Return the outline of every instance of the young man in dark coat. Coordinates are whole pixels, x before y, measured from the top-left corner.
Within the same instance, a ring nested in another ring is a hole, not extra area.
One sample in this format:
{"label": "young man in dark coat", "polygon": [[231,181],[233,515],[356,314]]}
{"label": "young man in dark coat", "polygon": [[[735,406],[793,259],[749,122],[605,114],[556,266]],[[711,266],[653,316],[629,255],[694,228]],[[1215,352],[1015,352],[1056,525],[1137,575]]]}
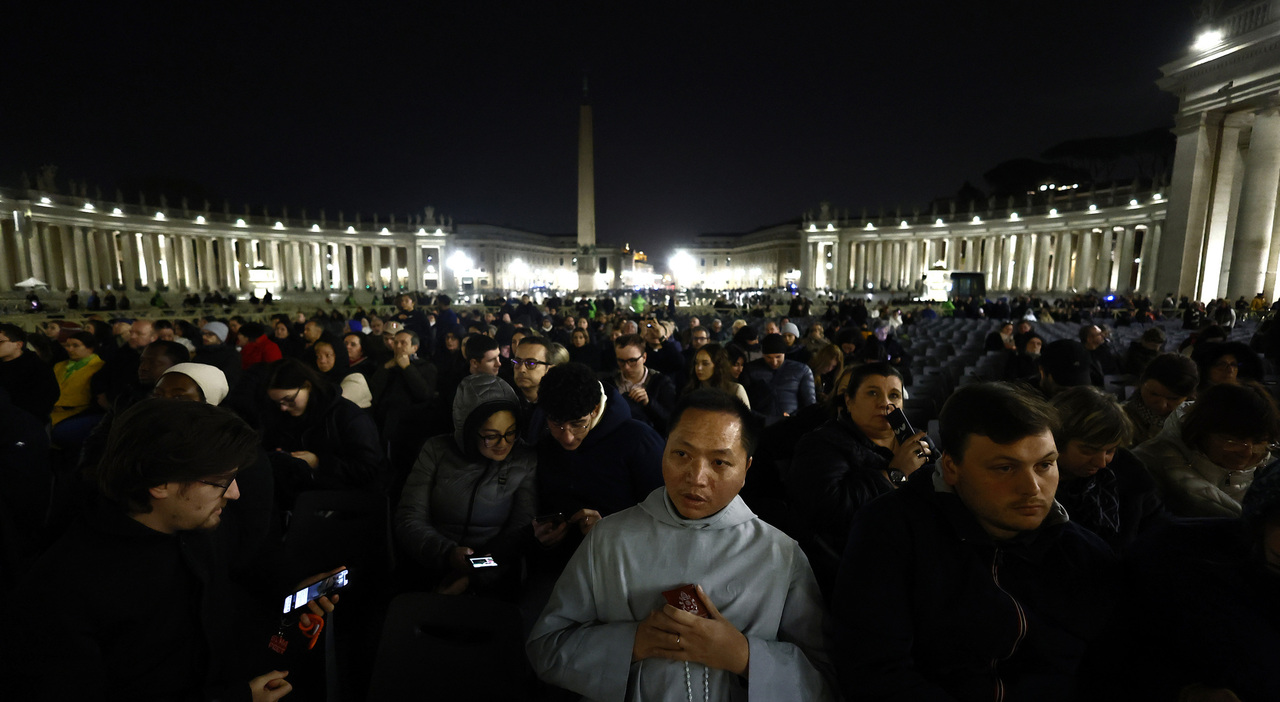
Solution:
{"label": "young man in dark coat", "polygon": [[903,487],[862,507],[855,517],[832,599],[837,635],[832,655],[846,697],[878,700],[1070,700],[1076,697],[1076,671],[1089,643],[1101,632],[1113,606],[1117,576],[1112,552],[1098,537],[1071,521],[1053,498],[1058,484],[1055,409],[1023,387],[1003,382],[960,387],[948,400],[940,416],[941,457],[938,468],[915,470]]}
{"label": "young man in dark coat", "polygon": [[50,365],[41,360],[35,353],[27,350],[27,333],[19,327],[11,324],[0,324],[0,388],[7,390],[13,405],[28,413],[41,424],[48,424],[51,411],[60,394],[59,385]]}
{"label": "young man in dark coat", "polygon": [[[14,595],[23,606],[12,608],[0,636],[7,650],[0,657],[0,674],[12,699],[175,700],[179,699],[274,700],[289,692],[288,672],[270,671],[266,650],[279,600],[236,601],[231,569],[246,565],[240,558],[263,541],[260,515],[240,504],[239,472],[257,462],[257,434],[234,414],[204,403],[149,399],[121,415],[95,477],[103,499],[37,562]],[[288,583],[270,582],[276,574],[254,570],[245,572],[285,593]],[[333,610],[332,601],[324,597],[308,604],[312,616]],[[259,512],[270,503],[260,491],[252,506]]]}

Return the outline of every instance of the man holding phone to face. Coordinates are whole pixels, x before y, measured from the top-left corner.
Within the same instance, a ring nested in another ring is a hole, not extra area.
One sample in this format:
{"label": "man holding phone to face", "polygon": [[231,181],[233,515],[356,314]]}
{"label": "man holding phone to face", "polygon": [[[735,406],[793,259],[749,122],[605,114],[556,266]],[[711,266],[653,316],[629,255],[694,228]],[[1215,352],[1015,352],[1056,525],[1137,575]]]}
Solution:
{"label": "man holding phone to face", "polygon": [[812,570],[796,542],[755,516],[739,497],[759,434],[752,415],[738,399],[714,389],[691,392],[676,406],[662,459],[663,487],[653,490],[641,504],[604,519],[589,533],[568,564],[529,639],[527,652],[540,679],[594,699],[662,700],[680,698],[707,700],[829,700],[835,697],[824,673],[827,668],[822,635],[823,605]]}
{"label": "man holding phone to face", "polygon": [[[5,688],[21,690],[13,699],[252,699],[256,702],[280,699],[291,690],[286,671],[265,672],[268,630],[259,638],[238,636],[258,622],[269,627],[280,610],[279,599],[260,602],[262,618],[255,621],[253,607],[245,607],[230,579],[237,551],[256,537],[240,527],[254,522],[232,506],[240,496],[237,473],[257,462],[258,435],[234,414],[205,403],[157,399],[142,401],[118,417],[95,475],[101,499],[36,563],[19,586],[1,639],[11,648],[3,657]],[[332,610],[337,596],[309,602],[300,622],[305,628],[314,625],[312,618]],[[301,584],[297,590],[331,575],[326,572]]]}

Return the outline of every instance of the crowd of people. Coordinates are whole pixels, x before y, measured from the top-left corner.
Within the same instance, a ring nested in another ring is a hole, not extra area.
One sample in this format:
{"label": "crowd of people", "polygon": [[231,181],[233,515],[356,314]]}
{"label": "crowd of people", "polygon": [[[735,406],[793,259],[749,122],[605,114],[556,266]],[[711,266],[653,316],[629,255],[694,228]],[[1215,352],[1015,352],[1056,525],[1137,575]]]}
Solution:
{"label": "crowd of people", "polygon": [[[383,589],[353,590],[342,607],[372,618],[396,592],[415,592],[509,602],[521,613],[532,699],[1101,699],[1242,700],[1280,698],[1280,597],[1280,471],[1268,468],[1280,438],[1280,413],[1267,381],[1270,360],[1211,321],[1170,349],[1160,308],[1124,318],[1082,298],[1076,320],[1040,320],[1034,299],[974,301],[904,310],[848,297],[819,312],[797,295],[787,316],[690,316],[580,300],[498,299],[491,307],[455,310],[450,297],[403,294],[383,313],[166,318],[90,318],[83,324],[0,325],[0,462],[8,479],[0,500],[4,589],[19,606],[5,624],[4,678],[31,699],[275,699],[323,695],[323,660],[306,653],[339,597],[315,597],[299,621],[280,619],[277,597],[328,578],[367,553],[334,551],[319,569],[290,568],[299,505],[318,492],[382,499],[398,565]],[[934,383],[915,342],[940,316],[984,336],[987,375],[943,397],[935,433],[909,427],[899,409]],[[1110,339],[1112,324],[1144,324],[1123,350]]]}

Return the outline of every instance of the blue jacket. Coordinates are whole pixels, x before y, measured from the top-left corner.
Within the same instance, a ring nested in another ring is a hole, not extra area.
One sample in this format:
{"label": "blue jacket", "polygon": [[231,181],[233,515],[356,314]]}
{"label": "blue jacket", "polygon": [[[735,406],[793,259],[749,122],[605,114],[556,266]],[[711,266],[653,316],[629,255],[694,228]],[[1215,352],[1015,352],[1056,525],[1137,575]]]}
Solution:
{"label": "blue jacket", "polygon": [[815,403],[815,388],[812,370],[807,365],[786,359],[777,370],[771,369],[762,358],[747,364],[744,373],[748,375],[750,382],[747,386],[752,409],[765,415],[767,424],[772,424],[782,419],[784,414],[794,414],[797,410]]}

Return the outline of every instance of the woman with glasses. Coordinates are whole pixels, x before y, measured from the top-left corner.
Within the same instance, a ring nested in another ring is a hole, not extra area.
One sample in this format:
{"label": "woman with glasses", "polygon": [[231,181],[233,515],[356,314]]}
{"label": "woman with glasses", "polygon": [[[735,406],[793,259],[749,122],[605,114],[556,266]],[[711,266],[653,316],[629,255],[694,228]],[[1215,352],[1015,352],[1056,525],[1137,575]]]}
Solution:
{"label": "woman with glasses", "polygon": [[299,493],[312,490],[385,489],[386,461],[374,420],[349,400],[343,398],[337,386],[323,378],[319,373],[296,359],[285,359],[271,365],[266,386],[263,428],[263,443],[270,456],[276,478],[277,500],[281,509],[290,510]]}
{"label": "woman with glasses", "polygon": [[1197,343],[1192,353],[1192,359],[1196,364],[1199,372],[1201,392],[1214,385],[1223,384],[1237,384],[1245,380],[1260,381],[1263,376],[1263,368],[1259,356],[1242,342],[1214,342]]}
{"label": "woman with glasses", "polygon": [[1174,515],[1182,517],[1238,517],[1241,513],[1241,501],[1252,483],[1256,469],[1270,460],[1270,445],[1280,437],[1280,413],[1267,391],[1256,383],[1214,385],[1202,393],[1184,416],[1171,416],[1160,435],[1134,449],[1133,454],[1142,461],[1151,473],[1167,507]]}
{"label": "woman with glasses", "polygon": [[[534,543],[531,525],[535,517],[535,453],[519,441],[518,401],[514,390],[504,381],[488,374],[474,374],[462,379],[453,402],[454,434],[433,437],[424,446],[406,482],[395,515],[396,540],[420,570],[425,583],[442,593],[457,594],[469,589],[513,597],[520,572],[520,559],[525,548]],[[492,567],[473,567],[471,558],[490,556],[498,563]]]}

